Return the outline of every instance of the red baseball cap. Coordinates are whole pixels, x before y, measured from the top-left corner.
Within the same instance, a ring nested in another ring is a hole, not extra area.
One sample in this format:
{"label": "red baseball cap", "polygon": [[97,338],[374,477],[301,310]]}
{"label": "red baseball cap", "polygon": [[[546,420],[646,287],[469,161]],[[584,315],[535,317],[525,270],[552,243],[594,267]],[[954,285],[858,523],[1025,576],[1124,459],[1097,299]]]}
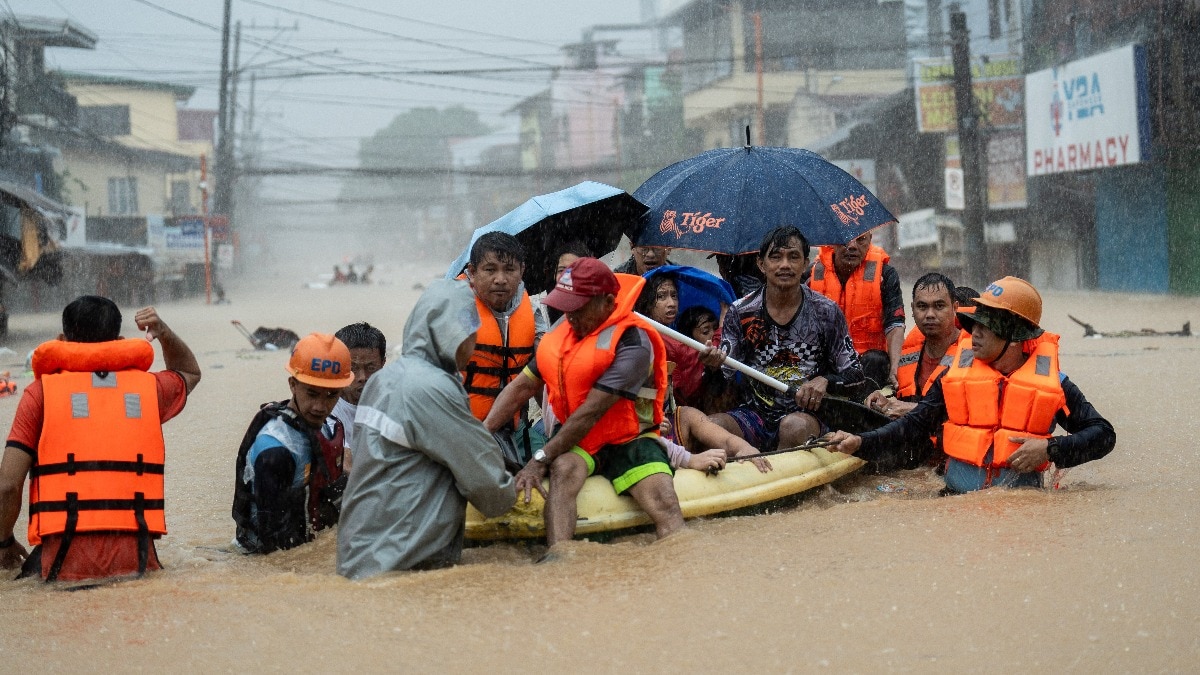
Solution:
{"label": "red baseball cap", "polygon": [[562,312],[574,312],[587,303],[593,297],[609,294],[615,294],[621,289],[613,272],[602,262],[595,258],[585,257],[579,259],[564,270],[557,281],[555,288],[545,297],[544,304]]}

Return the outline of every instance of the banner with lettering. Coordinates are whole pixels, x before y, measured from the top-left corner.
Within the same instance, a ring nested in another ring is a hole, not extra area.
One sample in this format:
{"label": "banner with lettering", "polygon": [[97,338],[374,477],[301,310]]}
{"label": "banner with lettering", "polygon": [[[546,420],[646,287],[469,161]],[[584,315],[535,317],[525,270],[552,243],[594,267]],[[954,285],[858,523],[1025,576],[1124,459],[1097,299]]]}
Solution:
{"label": "banner with lettering", "polygon": [[1026,155],[1027,173],[1031,176],[1114,167],[1141,162],[1149,155],[1150,123],[1148,105],[1145,53],[1141,45],[1130,45],[1115,50],[1030,74],[1025,79],[1027,108],[1026,137]]}

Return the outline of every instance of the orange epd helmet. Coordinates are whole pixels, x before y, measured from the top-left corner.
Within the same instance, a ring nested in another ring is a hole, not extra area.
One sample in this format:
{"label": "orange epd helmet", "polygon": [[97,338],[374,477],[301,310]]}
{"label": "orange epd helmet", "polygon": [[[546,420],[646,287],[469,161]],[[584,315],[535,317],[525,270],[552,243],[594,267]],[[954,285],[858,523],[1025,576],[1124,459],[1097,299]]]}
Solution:
{"label": "orange epd helmet", "polygon": [[975,301],[977,306],[973,316],[958,315],[964,326],[968,326],[972,321],[982,323],[998,334],[1010,339],[1023,340],[1035,338],[1043,332],[1039,325],[1042,313],[1042,300],[1040,294],[1028,281],[1012,276],[1007,276],[988,285]]}
{"label": "orange epd helmet", "polygon": [[355,377],[351,367],[351,356],[349,350],[342,341],[329,334],[312,333],[300,340],[294,347],[289,361],[285,369],[291,376],[302,383],[317,387],[335,389],[350,385]]}

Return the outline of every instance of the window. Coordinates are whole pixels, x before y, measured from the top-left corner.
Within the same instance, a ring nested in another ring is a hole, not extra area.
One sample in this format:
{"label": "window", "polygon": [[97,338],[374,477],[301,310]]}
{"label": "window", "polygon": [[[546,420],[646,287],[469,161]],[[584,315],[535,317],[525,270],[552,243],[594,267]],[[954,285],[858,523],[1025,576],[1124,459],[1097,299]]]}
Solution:
{"label": "window", "polygon": [[108,178],[108,185],[109,211],[110,215],[136,215],[139,211],[137,193],[137,177],[120,177],[118,178]]}
{"label": "window", "polygon": [[106,105],[104,106],[83,106],[79,108],[79,123],[81,128],[87,132],[102,136],[122,136],[131,134],[130,109],[129,105]]}
{"label": "window", "polygon": [[176,215],[188,214],[193,212],[190,200],[191,191],[189,182],[185,180],[177,180],[170,183],[170,200],[172,212]]}

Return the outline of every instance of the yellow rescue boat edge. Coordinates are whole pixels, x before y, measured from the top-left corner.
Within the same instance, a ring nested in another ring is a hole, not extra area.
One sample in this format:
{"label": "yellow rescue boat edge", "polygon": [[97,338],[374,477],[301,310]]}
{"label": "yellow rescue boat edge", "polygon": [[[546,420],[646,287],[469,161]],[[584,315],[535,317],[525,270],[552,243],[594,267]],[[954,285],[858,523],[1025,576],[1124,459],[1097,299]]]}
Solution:
{"label": "yellow rescue boat edge", "polygon": [[[856,457],[818,448],[811,450],[798,450],[768,457],[774,469],[764,475],[750,462],[731,462],[716,476],[689,469],[677,469],[674,482],[683,515],[687,519],[724,513],[788,497],[831,482],[860,468],[866,462]],[[652,524],[649,516],[639,508],[631,497],[616,495],[610,483],[602,477],[594,476],[587,479],[577,499],[578,517],[576,531],[577,535],[614,531]],[[467,508],[465,536],[470,540],[497,540],[545,537],[543,513],[544,501],[535,491],[529,505],[520,498],[512,510],[498,518],[484,518],[472,505]]]}

